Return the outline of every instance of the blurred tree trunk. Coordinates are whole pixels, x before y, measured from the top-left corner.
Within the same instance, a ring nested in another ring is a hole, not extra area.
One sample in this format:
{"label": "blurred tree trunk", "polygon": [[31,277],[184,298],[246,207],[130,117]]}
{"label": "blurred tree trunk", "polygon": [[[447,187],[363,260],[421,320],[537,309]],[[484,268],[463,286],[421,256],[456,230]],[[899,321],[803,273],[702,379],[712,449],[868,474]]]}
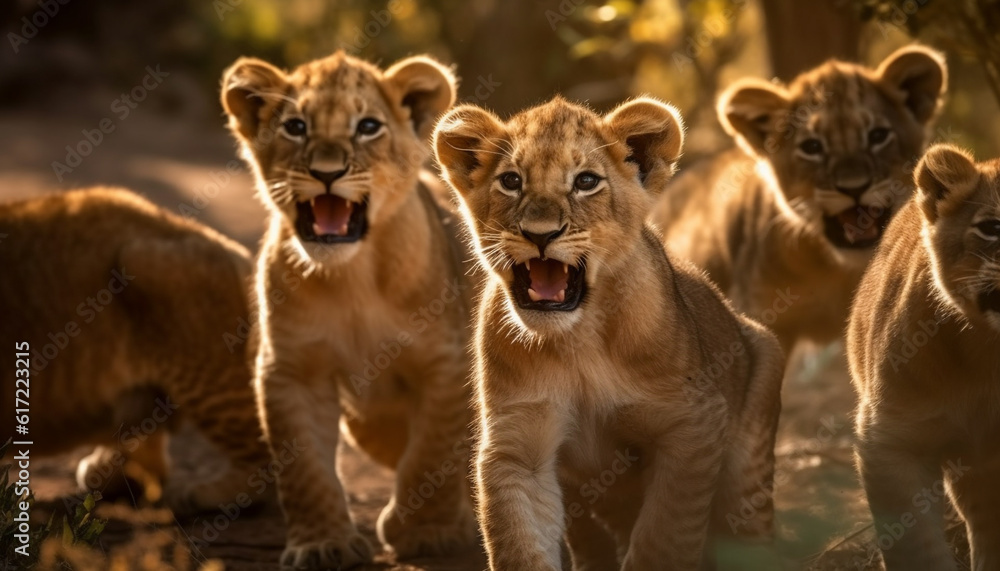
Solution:
{"label": "blurred tree trunk", "polygon": [[766,22],[766,31],[773,74],[784,81],[789,81],[802,72],[818,65],[831,58],[836,58],[849,61],[857,61],[859,56],[859,44],[862,26],[851,2],[843,0],[761,0]]}
{"label": "blurred tree trunk", "polygon": [[540,103],[564,86],[568,72],[560,62],[551,60],[551,55],[565,52],[569,46],[560,38],[559,27],[567,25],[573,11],[580,9],[581,0],[491,0],[470,3],[466,0],[450,0],[443,2],[441,13],[445,23],[441,31],[453,54],[459,73],[477,70],[478,76],[462,75],[459,95],[464,99],[487,106],[501,113],[512,112],[530,104]]}

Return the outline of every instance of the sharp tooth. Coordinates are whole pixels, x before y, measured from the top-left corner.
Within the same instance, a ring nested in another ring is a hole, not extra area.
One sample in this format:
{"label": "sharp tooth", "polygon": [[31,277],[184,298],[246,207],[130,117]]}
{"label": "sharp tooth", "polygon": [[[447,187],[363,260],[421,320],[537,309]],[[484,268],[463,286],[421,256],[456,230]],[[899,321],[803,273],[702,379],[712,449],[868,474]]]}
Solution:
{"label": "sharp tooth", "polygon": [[526,270],[527,268],[530,272],[530,260],[531,259],[525,261]]}
{"label": "sharp tooth", "polygon": [[564,263],[563,262],[564,275],[568,275],[568,264]]}
{"label": "sharp tooth", "polygon": [[558,292],[558,293],[555,297],[555,301],[558,302],[564,302],[565,300],[565,289],[563,289]]}
{"label": "sharp tooth", "polygon": [[529,287],[528,292],[529,297],[531,301],[536,302],[542,299],[541,295],[539,294],[534,290]]}
{"label": "sharp tooth", "polygon": [[348,231],[348,224],[344,223],[339,230],[339,234],[344,235],[346,235]]}

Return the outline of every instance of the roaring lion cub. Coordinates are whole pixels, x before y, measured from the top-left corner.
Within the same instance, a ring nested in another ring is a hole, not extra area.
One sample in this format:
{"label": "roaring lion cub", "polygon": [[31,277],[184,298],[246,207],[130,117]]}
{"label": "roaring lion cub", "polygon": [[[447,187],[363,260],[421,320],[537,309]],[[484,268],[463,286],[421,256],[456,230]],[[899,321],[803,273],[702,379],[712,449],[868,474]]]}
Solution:
{"label": "roaring lion cub", "polygon": [[857,419],[857,460],[880,538],[879,543],[888,571],[920,569],[953,570],[958,567],[944,535],[943,498],[945,489],[965,521],[972,550],[972,570],[1000,568],[1000,374],[1000,160],[976,164],[968,154],[947,144],[931,148],[916,169],[917,196],[900,211],[888,230],[879,251],[863,279],[852,309],[847,338],[852,376],[860,398]]}
{"label": "roaring lion cub", "polygon": [[668,249],[703,268],[738,307],[774,330],[788,355],[798,339],[826,342],[842,336],[852,294],[892,214],[912,195],[912,171],[927,140],[927,131],[940,106],[947,81],[945,62],[938,53],[913,45],[893,53],[876,69],[834,61],[799,76],[788,87],[759,80],[740,80],[721,95],[718,106],[719,120],[742,148],[684,172],[664,194],[651,220],[664,230]]}
{"label": "roaring lion cub", "polygon": [[379,538],[403,557],[452,550],[475,542],[475,523],[467,480],[467,462],[470,285],[466,281],[461,243],[430,190],[418,180],[429,151],[427,143],[435,119],[453,104],[456,80],[448,69],[425,56],[403,60],[385,71],[340,52],[285,72],[257,59],[240,59],[224,74],[222,100],[232,128],[257,176],[260,194],[271,215],[256,274],[260,337],[256,383],[261,419],[272,450],[293,439],[309,449],[278,476],[279,492],[288,525],[287,545],[281,560],[284,566],[348,568],[372,560],[372,548],[353,524],[335,463],[340,424],[348,438],[379,462],[398,471],[393,497],[378,521]]}
{"label": "roaring lion cub", "polygon": [[561,570],[560,541],[565,531],[576,569],[696,569],[701,563],[710,527],[765,537],[771,532],[772,508],[767,494],[755,519],[733,523],[741,500],[770,487],[783,360],[778,342],[761,326],[735,313],[701,273],[666,256],[659,237],[644,222],[655,194],[671,176],[682,145],[682,123],[673,108],[647,97],[626,103],[604,117],[559,98],[519,114],[505,123],[477,106],[458,107],[441,120],[435,134],[435,152],[445,176],[460,197],[465,220],[489,276],[475,322],[476,377],[481,437],[476,462],[479,515],[492,570]]}
{"label": "roaring lion cub", "polygon": [[[182,417],[191,420],[230,461],[230,470],[207,482],[167,479],[164,497],[177,512],[215,509],[241,491],[250,491],[249,476],[269,461],[255,412],[250,367],[245,352],[228,347],[224,335],[246,317],[252,264],[246,249],[208,228],[161,210],[132,192],[98,187],[0,205],[0,264],[6,275],[0,282],[0,314],[5,317],[0,332],[3,355],[0,435],[33,442],[29,450],[34,454],[58,453],[84,444],[99,444],[93,453],[80,462],[76,477],[81,488],[108,492],[122,486],[125,474],[145,483],[168,478],[166,444],[168,434]],[[27,433],[14,433],[14,421],[27,427]]]}

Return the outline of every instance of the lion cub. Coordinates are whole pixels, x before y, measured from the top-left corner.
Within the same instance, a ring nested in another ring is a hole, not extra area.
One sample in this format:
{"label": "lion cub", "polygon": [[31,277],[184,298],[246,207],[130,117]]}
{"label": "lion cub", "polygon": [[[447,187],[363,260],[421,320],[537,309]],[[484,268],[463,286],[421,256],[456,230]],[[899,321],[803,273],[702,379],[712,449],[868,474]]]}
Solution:
{"label": "lion cub", "polygon": [[492,570],[561,570],[560,541],[565,531],[576,569],[696,569],[701,564],[710,526],[763,537],[771,532],[772,510],[769,500],[752,520],[732,524],[741,499],[770,486],[783,359],[777,340],[761,326],[735,313],[700,272],[667,257],[658,236],[644,223],[654,195],[671,176],[682,145],[682,125],[674,108],[645,97],[625,104],[604,117],[559,98],[504,121],[475,106],[458,107],[441,120],[435,134],[435,152],[445,176],[460,197],[465,220],[489,276],[475,323],[476,376],[481,438],[475,463],[480,519]]}
{"label": "lion cub", "polygon": [[799,338],[826,343],[842,336],[852,294],[892,214],[912,195],[912,169],[924,149],[930,124],[940,106],[947,81],[945,62],[938,53],[913,45],[893,53],[875,69],[834,60],[799,76],[788,87],[759,80],[740,80],[721,95],[717,108],[720,122],[742,147],[684,172],[663,195],[651,220],[664,230],[668,249],[704,268],[737,307],[774,330],[788,355]]}
{"label": "lion cub", "polygon": [[[250,367],[244,350],[235,350],[225,337],[248,313],[247,294],[253,267],[246,249],[208,228],[165,211],[131,192],[96,187],[0,205],[0,264],[6,275],[0,282],[0,313],[5,319],[0,331],[3,358],[0,427],[4,439],[14,434],[14,421],[27,425],[28,432],[14,440],[31,440],[33,453],[50,454],[97,443],[96,450],[78,464],[77,479],[81,489],[126,493],[124,475],[146,484],[165,481],[164,498],[178,513],[215,509],[251,488],[250,476],[269,461],[255,412]],[[192,421],[229,460],[229,470],[204,483],[169,477],[166,450],[167,436],[183,417]]]}
{"label": "lion cub", "polygon": [[256,275],[260,338],[255,384],[264,431],[273,451],[294,440],[308,449],[278,477],[279,494],[288,525],[287,545],[281,559],[283,566],[349,568],[372,559],[372,549],[353,524],[336,466],[339,430],[375,460],[398,471],[393,497],[378,519],[378,536],[401,556],[440,552],[475,543],[475,523],[467,481],[469,294],[460,244],[430,191],[418,179],[429,152],[427,142],[435,119],[453,104],[456,80],[448,69],[426,57],[413,57],[384,70],[340,52],[287,73],[257,59],[240,59],[224,74],[222,100],[232,128],[257,176],[260,195],[271,216],[263,243]]}
{"label": "lion cub", "polygon": [[852,376],[860,399],[857,417],[857,459],[877,529],[886,566],[890,571],[915,569],[954,570],[958,566],[945,538],[942,497],[945,489],[965,521],[972,550],[972,569],[1000,569],[1000,404],[1000,159],[978,164],[966,153],[949,145],[938,145],[929,150],[916,169],[917,195],[897,214],[860,286],[852,311],[847,338]]}

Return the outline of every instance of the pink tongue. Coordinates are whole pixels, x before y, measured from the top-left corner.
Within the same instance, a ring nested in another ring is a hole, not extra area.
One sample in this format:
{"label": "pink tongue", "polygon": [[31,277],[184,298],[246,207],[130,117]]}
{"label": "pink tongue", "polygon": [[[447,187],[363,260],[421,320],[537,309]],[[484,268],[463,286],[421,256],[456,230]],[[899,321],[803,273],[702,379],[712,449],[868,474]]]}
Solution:
{"label": "pink tongue", "polygon": [[877,222],[872,216],[865,214],[861,208],[852,208],[838,215],[838,221],[844,226],[845,236],[849,242],[854,243],[859,241],[875,239],[879,236],[879,228]]}
{"label": "pink tongue", "polygon": [[343,198],[325,193],[314,198],[313,203],[313,210],[314,220],[313,229],[316,235],[345,235],[352,211],[354,206]]}
{"label": "pink tongue", "polygon": [[555,301],[559,292],[567,288],[568,280],[568,275],[564,272],[563,263],[555,260],[532,259],[530,263],[530,287],[545,300]]}

